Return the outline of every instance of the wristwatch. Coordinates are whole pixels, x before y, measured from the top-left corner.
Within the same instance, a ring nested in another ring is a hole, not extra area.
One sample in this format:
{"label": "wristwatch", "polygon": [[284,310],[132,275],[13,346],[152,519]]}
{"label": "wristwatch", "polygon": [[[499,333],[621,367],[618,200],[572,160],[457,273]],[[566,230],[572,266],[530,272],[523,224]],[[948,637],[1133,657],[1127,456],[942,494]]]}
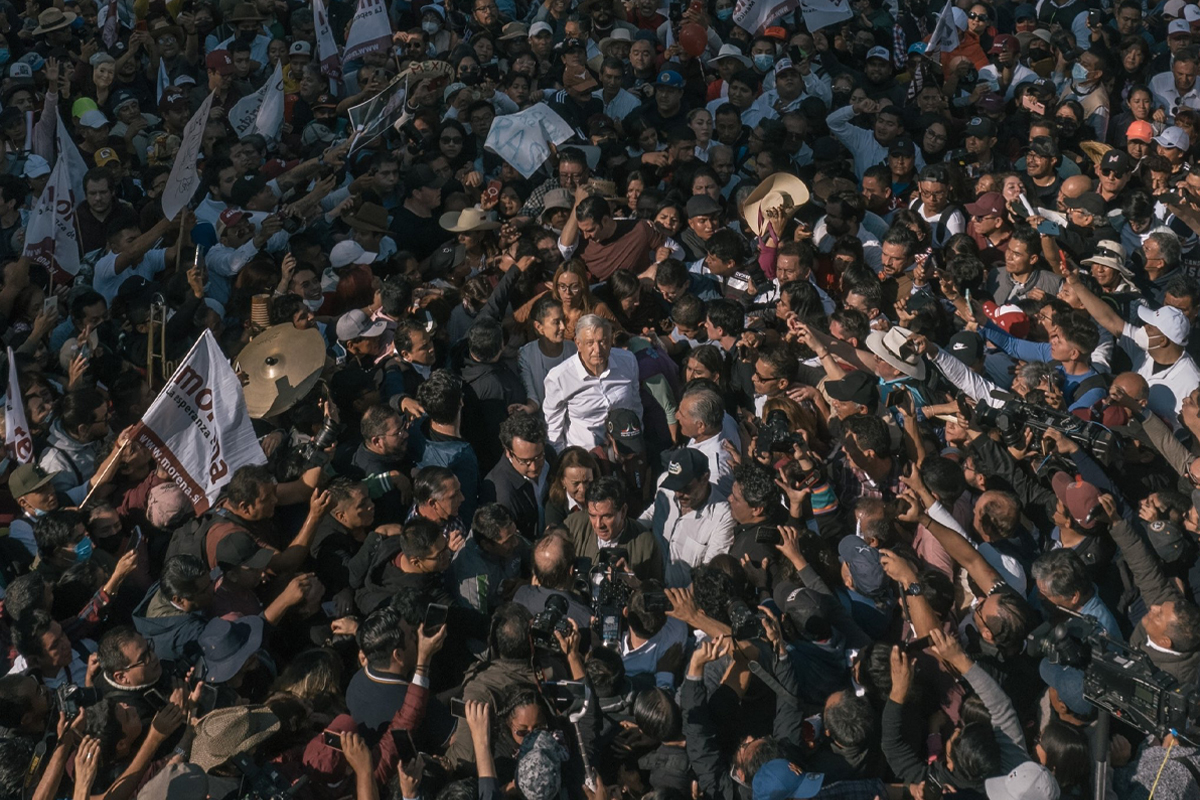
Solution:
{"label": "wristwatch", "polygon": [[904,591],[905,596],[914,597],[921,596],[923,593],[923,586],[919,581],[915,581],[908,586]]}

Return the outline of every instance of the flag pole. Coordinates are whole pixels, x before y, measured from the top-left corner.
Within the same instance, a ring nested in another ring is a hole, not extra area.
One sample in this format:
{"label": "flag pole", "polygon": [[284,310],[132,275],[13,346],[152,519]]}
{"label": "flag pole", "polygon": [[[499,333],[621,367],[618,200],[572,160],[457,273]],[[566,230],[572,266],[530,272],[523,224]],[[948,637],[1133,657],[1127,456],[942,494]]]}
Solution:
{"label": "flag pole", "polygon": [[108,480],[108,473],[115,469],[121,454],[129,444],[133,437],[131,436],[117,446],[117,450],[111,455],[104,467],[103,473],[98,473],[92,478],[92,485],[87,494],[79,506],[81,510],[88,504],[96,490]]}

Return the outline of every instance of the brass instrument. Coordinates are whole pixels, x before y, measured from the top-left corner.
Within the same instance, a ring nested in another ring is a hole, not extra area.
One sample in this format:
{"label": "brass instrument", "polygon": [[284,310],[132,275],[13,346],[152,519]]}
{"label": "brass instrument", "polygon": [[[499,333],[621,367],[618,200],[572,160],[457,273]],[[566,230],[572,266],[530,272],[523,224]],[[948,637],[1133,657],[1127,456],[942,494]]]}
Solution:
{"label": "brass instrument", "polygon": [[166,323],[169,312],[164,296],[157,292],[151,300],[147,322],[147,343],[146,347],[147,357],[146,376],[149,387],[153,390],[161,388],[175,371],[176,364],[167,360],[167,346]]}

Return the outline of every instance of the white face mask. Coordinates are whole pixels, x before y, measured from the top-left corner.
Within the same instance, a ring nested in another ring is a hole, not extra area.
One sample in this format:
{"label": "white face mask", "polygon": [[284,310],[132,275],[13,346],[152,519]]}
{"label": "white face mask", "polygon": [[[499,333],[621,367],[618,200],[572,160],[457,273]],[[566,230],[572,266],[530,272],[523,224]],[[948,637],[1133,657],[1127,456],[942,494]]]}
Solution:
{"label": "white face mask", "polygon": [[306,306],[315,314],[325,301],[323,297],[313,300],[305,298],[303,301]]}
{"label": "white face mask", "polygon": [[421,23],[422,30],[428,35],[432,36],[437,34],[440,28],[439,23],[431,20],[426,20]]}

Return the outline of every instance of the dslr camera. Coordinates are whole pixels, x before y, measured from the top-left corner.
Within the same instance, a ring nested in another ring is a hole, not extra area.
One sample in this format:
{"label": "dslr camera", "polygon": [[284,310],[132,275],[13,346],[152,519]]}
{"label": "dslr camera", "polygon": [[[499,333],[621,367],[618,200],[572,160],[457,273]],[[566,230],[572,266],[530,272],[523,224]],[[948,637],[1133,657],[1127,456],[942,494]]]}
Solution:
{"label": "dslr camera", "polygon": [[806,442],[803,435],[790,431],[790,423],[785,413],[779,409],[769,412],[764,423],[759,429],[756,442],[757,451],[758,455],[766,455],[773,452],[791,453],[793,445],[805,446]]}
{"label": "dslr camera", "polygon": [[78,714],[80,709],[89,707],[101,700],[98,689],[68,684],[62,684],[50,695],[49,702],[51,712],[60,712],[66,715],[68,720],[73,720]]}
{"label": "dslr camera", "polygon": [[544,609],[534,617],[530,624],[530,637],[534,647],[546,651],[557,652],[560,648],[555,632],[559,633],[565,636],[571,633],[572,629],[567,614],[569,604],[567,598],[561,595],[555,594],[547,598]]}

